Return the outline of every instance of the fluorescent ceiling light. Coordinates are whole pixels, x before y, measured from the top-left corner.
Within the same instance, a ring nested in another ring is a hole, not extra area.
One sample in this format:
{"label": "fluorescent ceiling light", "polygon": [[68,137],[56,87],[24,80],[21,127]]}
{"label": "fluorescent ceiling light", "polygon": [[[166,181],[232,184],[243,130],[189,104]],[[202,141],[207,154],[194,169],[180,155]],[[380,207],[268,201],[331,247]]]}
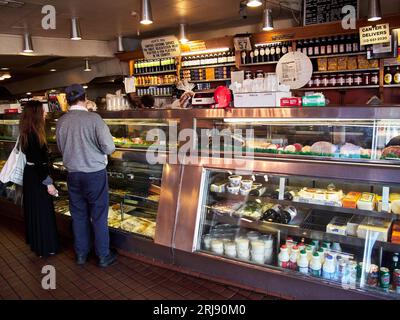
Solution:
{"label": "fluorescent ceiling light", "polygon": [[258,0],[248,0],[246,4],[249,7],[257,7],[262,6],[263,2],[262,4],[262,1]]}
{"label": "fluorescent ceiling light", "polygon": [[149,25],[153,23],[153,18],[152,13],[151,4],[150,0],[142,0],[141,5],[141,19],[140,23],[144,25]]}
{"label": "fluorescent ceiling light", "polygon": [[230,50],[230,48],[217,48],[215,49],[210,49],[198,51],[183,52],[181,55],[184,56],[196,55],[201,54],[216,53],[221,52],[225,52]]}

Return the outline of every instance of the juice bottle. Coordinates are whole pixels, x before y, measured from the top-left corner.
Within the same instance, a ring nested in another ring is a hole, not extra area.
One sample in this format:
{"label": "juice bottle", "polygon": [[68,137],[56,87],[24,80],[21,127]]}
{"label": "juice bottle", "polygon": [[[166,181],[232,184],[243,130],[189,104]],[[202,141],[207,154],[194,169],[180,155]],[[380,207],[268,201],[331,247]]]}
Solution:
{"label": "juice bottle", "polygon": [[335,264],[332,256],[331,255],[327,255],[325,261],[323,265],[323,269],[322,276],[324,279],[333,280],[334,280],[335,276]]}
{"label": "juice bottle", "polygon": [[312,259],[310,265],[310,274],[315,277],[321,277],[321,271],[322,267],[321,263],[321,259],[318,253],[317,252],[313,254]]}
{"label": "juice bottle", "polygon": [[301,250],[299,256],[297,263],[299,273],[308,274],[309,270],[309,261],[307,256],[307,252],[305,250]]}
{"label": "juice bottle", "polygon": [[290,256],[290,269],[293,270],[297,270],[297,261],[299,257],[299,248],[297,246],[293,246],[292,249]]}
{"label": "juice bottle", "polygon": [[290,259],[287,246],[286,245],[282,245],[280,251],[279,255],[278,256],[278,266],[284,268],[289,268],[289,261]]}

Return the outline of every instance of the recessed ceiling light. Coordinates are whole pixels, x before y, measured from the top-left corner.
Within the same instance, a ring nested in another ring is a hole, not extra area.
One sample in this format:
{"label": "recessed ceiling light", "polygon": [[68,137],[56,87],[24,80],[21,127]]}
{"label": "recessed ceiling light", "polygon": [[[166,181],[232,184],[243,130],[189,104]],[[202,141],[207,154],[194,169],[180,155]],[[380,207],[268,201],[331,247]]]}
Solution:
{"label": "recessed ceiling light", "polygon": [[50,69],[50,72],[56,72],[58,70],[54,69]]}
{"label": "recessed ceiling light", "polygon": [[88,89],[88,86],[87,85],[83,85],[83,87],[84,89]]}
{"label": "recessed ceiling light", "polygon": [[6,74],[2,74],[2,77],[5,79],[10,79],[12,77],[10,73],[4,73]]}
{"label": "recessed ceiling light", "polygon": [[32,95],[32,93],[31,92],[27,92],[26,95]]}
{"label": "recessed ceiling light", "polygon": [[10,69],[6,67],[2,67],[1,69],[2,71],[6,71],[10,70]]}
{"label": "recessed ceiling light", "polygon": [[247,1],[246,5],[249,7],[258,7],[263,5],[261,4],[263,4],[261,0],[250,0],[248,1]]}

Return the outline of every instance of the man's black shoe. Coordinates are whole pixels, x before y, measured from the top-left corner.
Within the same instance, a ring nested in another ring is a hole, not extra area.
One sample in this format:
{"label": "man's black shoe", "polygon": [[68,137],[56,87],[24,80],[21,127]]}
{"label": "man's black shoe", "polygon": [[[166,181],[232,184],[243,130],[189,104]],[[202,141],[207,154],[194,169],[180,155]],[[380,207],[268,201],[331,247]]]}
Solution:
{"label": "man's black shoe", "polygon": [[76,259],[76,263],[79,265],[84,265],[86,263],[87,259],[87,255],[77,255]]}
{"label": "man's black shoe", "polygon": [[110,266],[115,263],[117,259],[117,255],[116,252],[110,250],[110,252],[108,256],[100,258],[99,261],[99,267],[105,268],[109,266]]}

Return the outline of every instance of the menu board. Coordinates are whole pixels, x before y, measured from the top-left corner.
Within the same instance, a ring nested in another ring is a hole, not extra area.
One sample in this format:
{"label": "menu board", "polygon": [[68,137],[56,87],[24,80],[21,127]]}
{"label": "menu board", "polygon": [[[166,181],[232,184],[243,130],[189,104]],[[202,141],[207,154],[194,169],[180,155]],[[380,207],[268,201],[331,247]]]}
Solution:
{"label": "menu board", "polygon": [[326,23],[330,22],[339,21],[346,15],[342,13],[342,8],[347,5],[351,5],[355,7],[358,17],[359,4],[359,0],[334,0],[336,1],[328,0],[304,0],[304,25],[308,25]]}
{"label": "menu board", "polygon": [[178,39],[174,36],[168,36],[164,37],[161,37],[143,40],[141,44],[145,59],[159,59],[166,58],[175,57],[179,56],[181,52],[180,49],[180,45]]}

